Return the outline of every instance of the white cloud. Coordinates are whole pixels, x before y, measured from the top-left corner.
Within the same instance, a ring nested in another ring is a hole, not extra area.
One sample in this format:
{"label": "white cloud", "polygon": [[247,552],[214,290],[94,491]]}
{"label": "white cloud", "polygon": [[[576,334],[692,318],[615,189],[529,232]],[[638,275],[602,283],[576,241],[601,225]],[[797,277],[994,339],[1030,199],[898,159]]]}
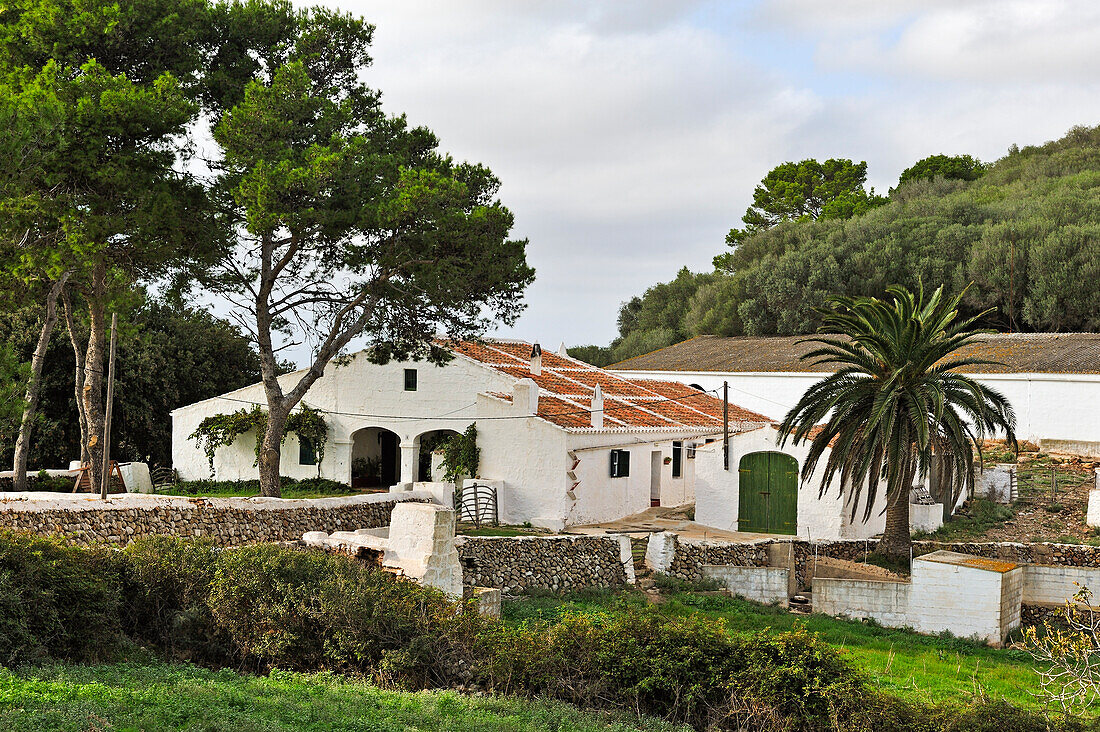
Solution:
{"label": "white cloud", "polygon": [[513,334],[552,343],[607,342],[614,334],[618,304],[684,266],[705,269],[750,201],[753,186],[767,170],[784,160],[841,156],[869,161],[873,185],[885,191],[904,167],[928,153],[968,153],[995,159],[1012,143],[1031,144],[1059,136],[1073,124],[1100,122],[1100,103],[1095,76],[1100,9],[1083,2],[912,0],[885,3],[880,0],[770,0],[745,13],[724,2],[472,0],[460,3],[437,0],[332,1],[377,25],[369,82],[383,90],[385,106],[435,130],[448,153],[489,165],[503,181],[502,200],[516,213],[517,235],[530,237],[529,258],[539,275],[528,296],[529,308]]}

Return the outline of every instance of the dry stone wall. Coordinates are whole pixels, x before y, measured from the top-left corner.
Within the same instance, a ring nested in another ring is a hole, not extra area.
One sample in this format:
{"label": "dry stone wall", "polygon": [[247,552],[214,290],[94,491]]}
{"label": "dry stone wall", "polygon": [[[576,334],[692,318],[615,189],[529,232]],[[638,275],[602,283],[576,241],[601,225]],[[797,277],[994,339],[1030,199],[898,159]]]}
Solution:
{"label": "dry stone wall", "polygon": [[463,585],[496,588],[506,594],[517,595],[540,591],[562,592],[590,588],[607,588],[633,583],[634,577],[629,538],[616,536],[537,536],[533,537],[458,537],[456,542],[463,571]]}
{"label": "dry stone wall", "polygon": [[336,498],[299,500],[228,498],[211,499],[128,496],[110,499],[105,503],[85,498],[0,500],[0,529],[60,536],[75,544],[103,543],[121,545],[151,535],[171,535],[185,537],[206,537],[223,546],[263,542],[295,541],[308,531],[335,531],[388,526],[393,507],[400,501],[428,501],[430,496],[411,492],[398,494],[377,494]]}

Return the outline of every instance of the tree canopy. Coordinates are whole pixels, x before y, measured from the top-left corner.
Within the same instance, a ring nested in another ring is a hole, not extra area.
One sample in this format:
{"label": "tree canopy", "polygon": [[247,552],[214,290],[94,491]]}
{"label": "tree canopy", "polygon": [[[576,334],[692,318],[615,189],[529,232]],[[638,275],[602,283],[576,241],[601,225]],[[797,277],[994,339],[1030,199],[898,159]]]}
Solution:
{"label": "tree canopy", "polygon": [[731,229],[726,240],[731,246],[758,232],[765,231],[784,221],[814,220],[820,217],[831,218],[846,218],[861,213],[886,200],[864,189],[867,172],[867,162],[854,163],[847,159],[828,159],[823,163],[810,158],[799,162],[786,162],[772,169],[754,190],[753,203],[742,218],[744,229]]}
{"label": "tree canopy", "polygon": [[[362,83],[373,27],[354,17],[320,8],[297,11],[270,62],[256,67],[237,103],[221,112],[213,133],[222,153],[216,190],[231,237],[211,286],[235,305],[234,314],[257,344],[267,404],[266,430],[259,455],[260,482],[264,495],[279,495],[279,449],[287,418],[329,364],[355,339],[361,339],[376,359],[426,357],[441,363],[449,354],[439,341],[481,336],[495,322],[511,324],[522,310],[522,292],[534,277],[525,260],[525,241],[509,239],[513,216],[497,198],[499,182],[485,166],[455,162],[436,150],[437,140],[429,131],[382,112],[379,93]],[[275,368],[278,349],[295,339],[309,343],[313,356],[301,376],[284,387]]]}
{"label": "tree canopy", "polygon": [[980,161],[969,155],[962,155],[950,156],[939,154],[930,156],[919,161],[902,172],[899,179],[899,186],[911,181],[924,179],[931,180],[937,178],[971,181],[975,180],[983,175],[986,169]]}

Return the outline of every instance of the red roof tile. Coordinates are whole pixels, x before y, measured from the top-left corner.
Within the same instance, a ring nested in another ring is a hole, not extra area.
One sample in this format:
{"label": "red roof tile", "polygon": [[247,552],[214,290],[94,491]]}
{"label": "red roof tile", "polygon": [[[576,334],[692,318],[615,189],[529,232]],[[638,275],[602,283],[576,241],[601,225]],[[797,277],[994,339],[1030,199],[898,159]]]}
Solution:
{"label": "red roof tile", "polygon": [[[538,416],[562,427],[573,429],[591,429],[591,401],[598,383],[604,395],[604,429],[721,430],[723,405],[721,400],[710,394],[681,383],[646,379],[627,379],[574,359],[547,352],[541,354],[541,373],[537,376],[530,373],[531,344],[515,341],[486,341],[481,343],[462,342],[452,346],[456,352],[517,379],[531,378],[539,388]],[[770,423],[768,418],[731,404],[728,411],[733,430],[738,431]],[[493,393],[498,398],[510,399],[510,395]]]}

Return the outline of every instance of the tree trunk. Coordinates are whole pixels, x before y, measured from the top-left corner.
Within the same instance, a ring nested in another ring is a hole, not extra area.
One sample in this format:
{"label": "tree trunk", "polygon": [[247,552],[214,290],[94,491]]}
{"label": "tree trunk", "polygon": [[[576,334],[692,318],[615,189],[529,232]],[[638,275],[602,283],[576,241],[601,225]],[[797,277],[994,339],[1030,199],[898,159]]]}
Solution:
{"label": "tree trunk", "polygon": [[912,543],[910,528],[910,491],[915,471],[916,461],[912,456],[899,475],[902,485],[898,486],[888,486],[888,501],[886,513],[886,523],[883,537],[875,552],[897,562],[909,562]]}
{"label": "tree trunk", "polygon": [[88,463],[90,459],[87,442],[89,438],[87,426],[87,419],[83,401],[83,389],[85,381],[85,366],[84,357],[86,346],[81,344],[79,335],[77,334],[71,301],[67,290],[63,290],[62,296],[66,326],[74,353],[75,363],[75,375],[74,379],[75,401],[77,408],[80,433],[80,454],[79,459],[82,464]]}
{"label": "tree trunk", "polygon": [[24,408],[15,447],[13,466],[13,491],[27,491],[27,467],[30,445],[39,397],[42,373],[48,345],[58,318],[57,300],[70,274],[66,273],[51,286],[47,296],[45,312],[41,330],[31,362],[31,372],[26,388]]}
{"label": "tree trunk", "polygon": [[93,275],[92,291],[88,297],[89,315],[89,334],[85,359],[84,382],[82,397],[87,421],[87,442],[90,464],[90,474],[93,490],[100,485],[102,471],[103,449],[102,443],[105,421],[102,392],[104,371],[104,343],[106,330],[105,317],[106,304],[105,287],[105,264],[101,261],[96,265]]}
{"label": "tree trunk", "polygon": [[280,469],[282,440],[286,422],[288,417],[288,411],[281,409],[269,409],[265,432],[262,438],[258,460],[259,475],[261,495],[268,497],[281,497],[281,484]]}

